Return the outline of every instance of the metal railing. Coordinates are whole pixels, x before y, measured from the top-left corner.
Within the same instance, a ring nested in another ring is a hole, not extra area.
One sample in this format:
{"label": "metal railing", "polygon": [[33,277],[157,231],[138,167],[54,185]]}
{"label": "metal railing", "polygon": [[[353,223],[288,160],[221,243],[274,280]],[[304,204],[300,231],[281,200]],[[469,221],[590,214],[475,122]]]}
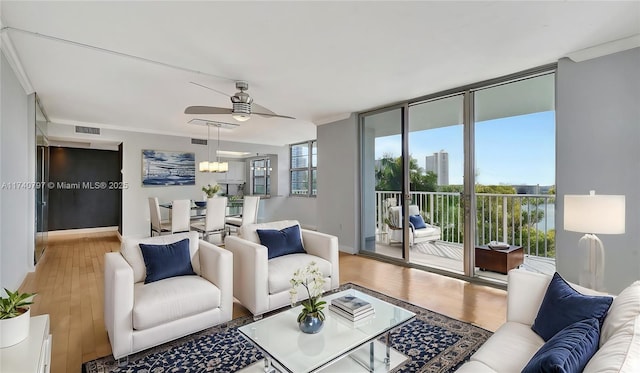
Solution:
{"label": "metal railing", "polygon": [[[476,246],[494,241],[500,241],[524,247],[525,254],[544,257],[555,257],[555,195],[529,194],[504,194],[476,193],[476,207],[477,219],[475,241]],[[463,207],[460,193],[450,192],[411,192],[411,203],[418,206],[426,222],[440,227],[442,232],[442,241],[453,243],[462,243],[463,235]],[[388,207],[402,204],[401,193],[393,191],[376,191],[376,222],[379,230],[384,230],[388,215],[387,211]]]}

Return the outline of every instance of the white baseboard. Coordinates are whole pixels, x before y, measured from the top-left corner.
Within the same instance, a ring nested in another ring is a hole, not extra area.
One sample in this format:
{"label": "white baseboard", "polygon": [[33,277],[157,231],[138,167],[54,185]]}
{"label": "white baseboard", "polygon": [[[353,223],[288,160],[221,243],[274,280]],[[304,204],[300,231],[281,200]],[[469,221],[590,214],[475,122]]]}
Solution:
{"label": "white baseboard", "polygon": [[100,233],[118,231],[118,226],[112,226],[110,227],[99,227],[93,228],[73,229],[63,230],[49,231],[48,234],[49,237],[65,236],[72,235],[82,235],[94,233]]}

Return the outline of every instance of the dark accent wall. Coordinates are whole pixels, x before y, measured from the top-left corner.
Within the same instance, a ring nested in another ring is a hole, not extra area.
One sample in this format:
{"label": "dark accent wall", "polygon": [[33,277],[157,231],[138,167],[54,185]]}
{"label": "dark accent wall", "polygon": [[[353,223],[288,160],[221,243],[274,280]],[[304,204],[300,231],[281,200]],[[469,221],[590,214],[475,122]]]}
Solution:
{"label": "dark accent wall", "polygon": [[58,230],[115,226],[119,226],[121,210],[121,187],[120,156],[118,151],[56,147],[50,147],[49,198],[49,230]]}

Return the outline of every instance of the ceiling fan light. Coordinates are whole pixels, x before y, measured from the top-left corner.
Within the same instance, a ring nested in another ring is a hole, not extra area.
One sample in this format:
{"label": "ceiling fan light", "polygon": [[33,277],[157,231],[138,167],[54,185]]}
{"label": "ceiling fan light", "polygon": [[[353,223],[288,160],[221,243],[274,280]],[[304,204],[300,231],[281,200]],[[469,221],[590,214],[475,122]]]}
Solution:
{"label": "ceiling fan light", "polygon": [[232,113],[232,118],[240,122],[244,122],[250,119],[250,114],[242,113]]}

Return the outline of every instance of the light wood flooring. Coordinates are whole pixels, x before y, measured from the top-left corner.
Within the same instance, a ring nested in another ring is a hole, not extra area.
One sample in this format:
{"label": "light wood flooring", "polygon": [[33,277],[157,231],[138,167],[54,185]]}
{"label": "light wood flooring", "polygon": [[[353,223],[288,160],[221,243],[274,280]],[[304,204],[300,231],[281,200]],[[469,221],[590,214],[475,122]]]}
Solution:
{"label": "light wood flooring", "polygon": [[[119,250],[120,242],[112,233],[76,237],[58,237],[50,240],[48,249],[34,272],[27,276],[20,290],[39,293],[32,308],[32,315],[49,314],[51,319],[51,332],[53,337],[51,373],[80,373],[82,363],[111,353],[103,317],[103,253]],[[506,319],[506,291],[483,286],[415,269],[407,268],[355,255],[340,254],[340,283],[352,282],[466,322],[470,322],[492,331],[496,330]],[[234,318],[250,314],[240,304],[234,303]]]}

